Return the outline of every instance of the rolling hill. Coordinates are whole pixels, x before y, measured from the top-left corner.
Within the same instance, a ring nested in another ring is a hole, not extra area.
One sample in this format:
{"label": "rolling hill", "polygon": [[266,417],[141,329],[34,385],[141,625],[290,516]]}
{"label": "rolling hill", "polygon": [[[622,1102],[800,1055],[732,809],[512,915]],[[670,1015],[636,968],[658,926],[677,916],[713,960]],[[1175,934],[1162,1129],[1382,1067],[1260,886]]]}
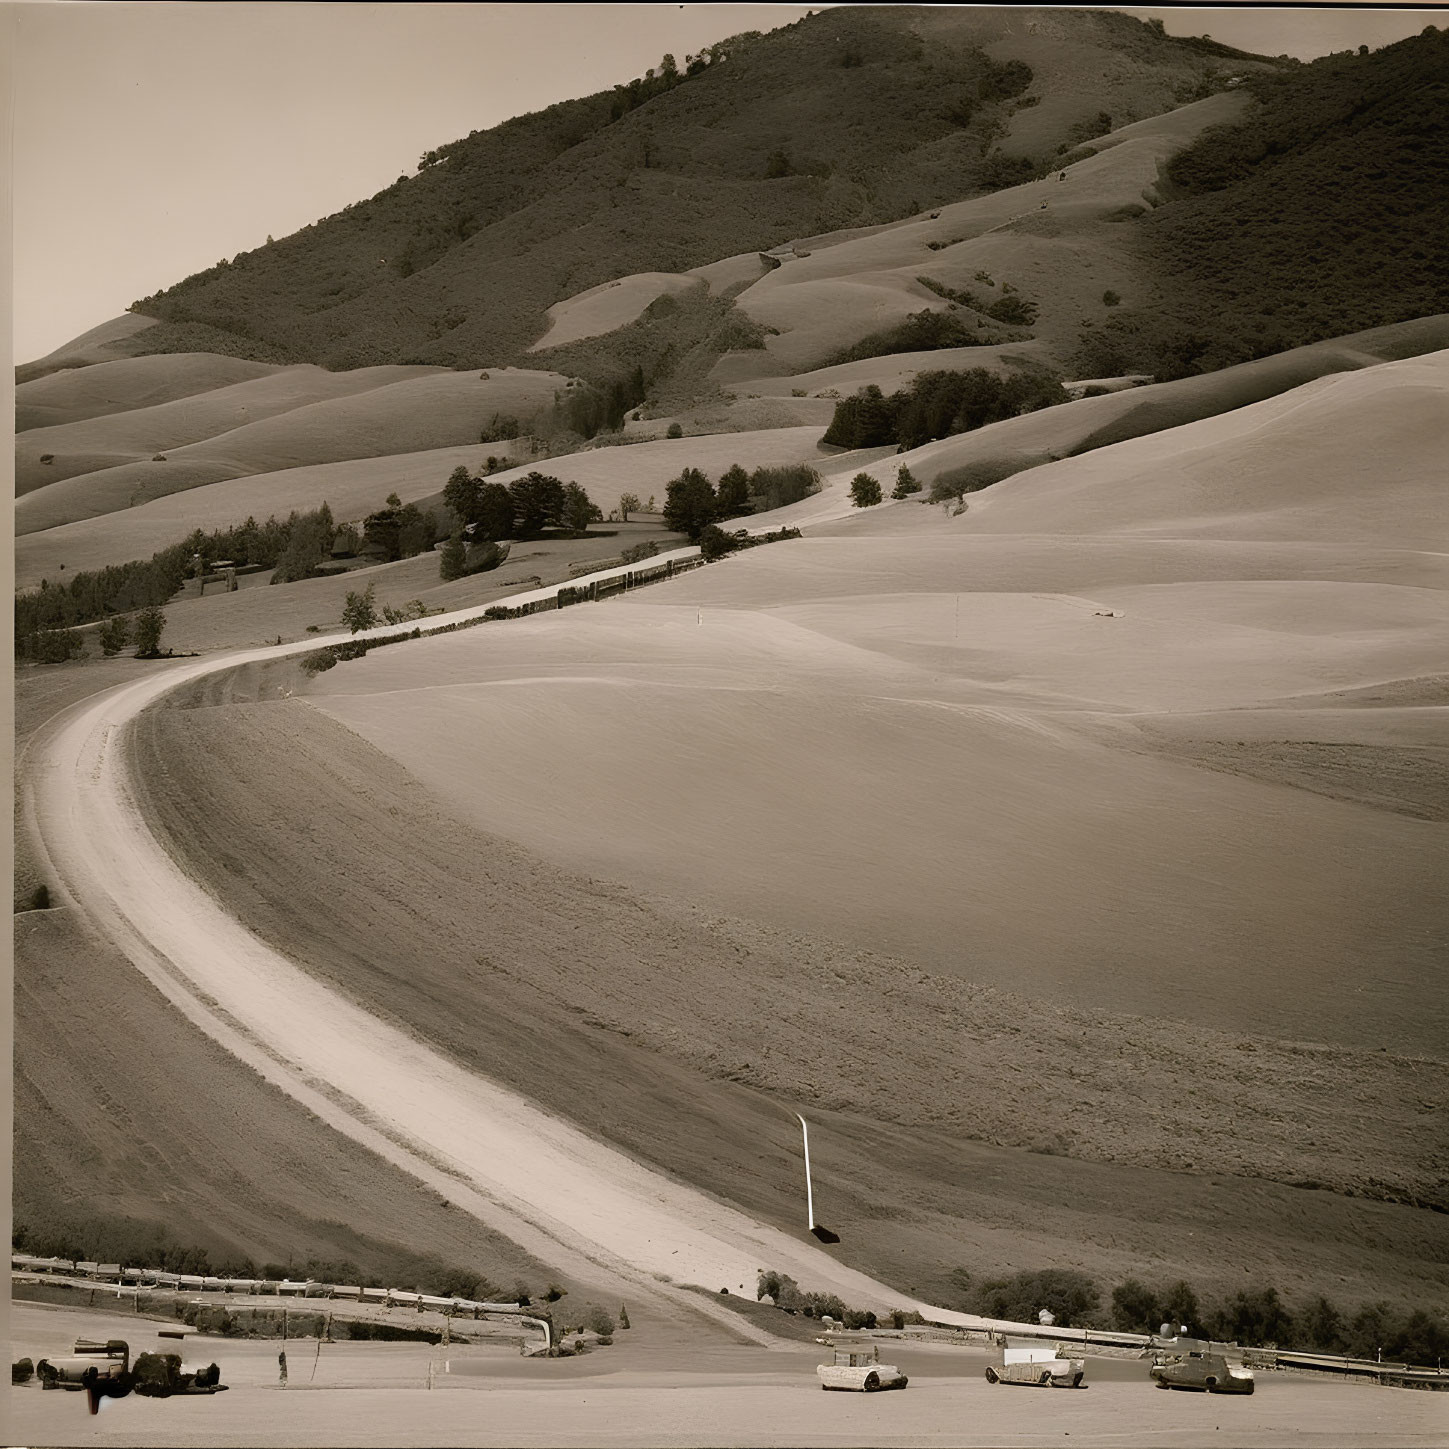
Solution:
{"label": "rolling hill", "polygon": [[1083,137],[1165,111],[1224,85],[1228,76],[1275,63],[1168,37],[1111,12],[841,7],[777,31],[726,41],[684,67],[510,122],[437,149],[416,176],[296,234],[143,300],[136,310],[162,324],[137,344],[147,350],[192,349],[343,367],[399,362],[470,366],[513,360],[545,332],[545,309],[626,274],[679,272],[842,227],[879,224],[1001,184],[1003,154],[1050,155]]}

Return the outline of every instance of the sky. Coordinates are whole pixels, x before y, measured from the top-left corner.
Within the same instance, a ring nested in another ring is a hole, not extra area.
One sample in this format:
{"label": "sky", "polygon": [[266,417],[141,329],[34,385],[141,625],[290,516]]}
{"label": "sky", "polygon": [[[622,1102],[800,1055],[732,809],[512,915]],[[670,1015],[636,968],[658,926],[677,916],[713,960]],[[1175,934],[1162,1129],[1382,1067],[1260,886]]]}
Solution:
{"label": "sky", "polygon": [[[30,361],[124,311],[130,303],[216,263],[290,233],[413,172],[422,152],[562,99],[586,95],[641,75],[667,52],[683,57],[730,35],[792,23],[809,9],[782,5],[565,4],[133,3],[116,0],[0,0],[0,24],[11,90],[12,324],[15,363]],[[1123,8],[1140,18],[1161,17],[1170,33],[1203,35],[1255,52],[1309,59],[1329,51],[1390,43],[1438,21],[1443,11],[1238,7]]]}

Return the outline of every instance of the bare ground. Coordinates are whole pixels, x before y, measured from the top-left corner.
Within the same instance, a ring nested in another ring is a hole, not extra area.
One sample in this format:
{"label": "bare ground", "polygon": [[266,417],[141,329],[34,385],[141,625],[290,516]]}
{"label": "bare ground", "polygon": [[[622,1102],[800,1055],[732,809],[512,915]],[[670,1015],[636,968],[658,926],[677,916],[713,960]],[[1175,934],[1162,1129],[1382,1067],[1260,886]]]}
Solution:
{"label": "bare ground", "polygon": [[1050,1263],[1083,1267],[1106,1278],[1183,1276],[1217,1290],[1273,1280],[1288,1295],[1319,1288],[1345,1299],[1421,1295],[1426,1280],[1449,1282],[1449,1216],[1404,1204],[1443,1200],[1440,1118],[1449,1089],[1443,1064],[1404,1055],[1226,1034],[1184,1024],[1054,1007],[832,943],[635,896],[614,884],[567,873],[471,826],[345,728],[298,701],[153,711],[139,722],[136,744],[147,809],[185,863],[249,927],[358,1001],[640,1158],[781,1226],[798,1227],[800,1198],[793,1109],[813,1113],[818,1216],[842,1233],[846,1261],[904,1289],[950,1303],[952,1267],[989,1272]]}
{"label": "bare ground", "polygon": [[[1246,1444],[1314,1449],[1348,1443],[1394,1449],[1442,1443],[1442,1405],[1435,1395],[1263,1373],[1252,1397],[1228,1398],[1155,1392],[1143,1363],[1093,1359],[1088,1368],[1091,1392],[1029,1392],[990,1387],[982,1372],[995,1355],[977,1346],[891,1342],[887,1353],[911,1378],[907,1392],[867,1396],[820,1393],[813,1371],[821,1350],[814,1344],[700,1349],[693,1343],[640,1338],[633,1330],[616,1336],[614,1346],[571,1359],[527,1359],[487,1346],[303,1341],[289,1353],[289,1386],[279,1388],[275,1342],[195,1337],[187,1349],[200,1362],[217,1361],[229,1392],[213,1397],[106,1401],[104,1413],[91,1420],[81,1394],[43,1393],[35,1382],[12,1393],[10,1420],[17,1442],[135,1445],[529,1445],[777,1445],[1025,1446],[1076,1440],[1125,1446]],[[126,1338],[134,1349],[154,1347],[156,1323],[101,1309],[79,1312],[22,1303],[14,1315],[12,1357],[64,1353],[78,1336]]]}

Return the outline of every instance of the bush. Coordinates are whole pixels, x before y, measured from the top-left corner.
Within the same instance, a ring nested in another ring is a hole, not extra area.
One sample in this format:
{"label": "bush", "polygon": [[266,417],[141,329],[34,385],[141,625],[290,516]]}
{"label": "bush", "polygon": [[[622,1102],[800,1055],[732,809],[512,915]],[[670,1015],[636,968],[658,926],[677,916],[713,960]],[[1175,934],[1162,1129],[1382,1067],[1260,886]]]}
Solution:
{"label": "bush", "polygon": [[850,491],[853,507],[862,508],[877,505],[882,502],[882,490],[879,481],[869,474],[862,472],[854,476],[850,486]]}
{"label": "bush", "polygon": [[160,640],[166,621],[165,613],[157,606],[150,606],[140,611],[135,620],[134,631],[137,658],[154,658],[160,655]]}
{"label": "bush", "polygon": [[751,493],[759,497],[767,510],[782,507],[819,492],[823,484],[819,473],[812,467],[803,464],[783,467],[758,467],[750,478]]}
{"label": "bush", "polygon": [[484,444],[518,438],[521,429],[519,421],[515,416],[494,413],[487,424],[481,429],[479,441]]}
{"label": "bush", "polygon": [[103,654],[107,657],[111,657],[120,652],[130,640],[130,620],[124,616],[116,616],[102,623],[98,631],[98,638]]}
{"label": "bush", "polygon": [[1162,1310],[1156,1295],[1138,1280],[1130,1279],[1114,1288],[1111,1297],[1113,1327],[1123,1332],[1156,1333],[1162,1321]]}
{"label": "bush", "polygon": [[348,592],[342,613],[342,621],[353,634],[376,626],[378,622],[378,614],[375,602],[375,584],[369,584],[362,593]]}
{"label": "bush", "polygon": [[709,524],[700,532],[699,543],[702,557],[707,561],[713,561],[740,547],[742,540],[720,529],[716,524]]}
{"label": "bush", "polygon": [[1038,309],[1035,304],[1028,301],[1015,294],[1003,297],[987,308],[987,315],[993,319],[1008,325],[1025,327],[1030,325],[1035,321]]}
{"label": "bush", "polygon": [[896,326],[868,335],[852,346],[833,354],[819,365],[831,366],[853,361],[898,353],[978,345],[979,339],[966,323],[950,312],[927,309],[910,315]]}
{"label": "bush", "polygon": [[980,1285],[975,1294],[977,1312],[983,1316],[1022,1322],[1034,1321],[1041,1309],[1050,1310],[1059,1326],[1081,1326],[1096,1309],[1100,1301],[1100,1293],[1095,1283],[1083,1273],[1063,1268],[1019,1272],[1010,1278],[989,1281]]}
{"label": "bush", "polygon": [[681,424],[674,422],[669,425],[666,431],[666,437],[669,439],[678,439],[683,437],[683,430]]}
{"label": "bush", "polygon": [[1012,475],[1028,465],[1014,461],[986,459],[945,471],[932,482],[928,496],[930,502],[937,503],[951,499],[960,500],[964,494],[981,490]]}

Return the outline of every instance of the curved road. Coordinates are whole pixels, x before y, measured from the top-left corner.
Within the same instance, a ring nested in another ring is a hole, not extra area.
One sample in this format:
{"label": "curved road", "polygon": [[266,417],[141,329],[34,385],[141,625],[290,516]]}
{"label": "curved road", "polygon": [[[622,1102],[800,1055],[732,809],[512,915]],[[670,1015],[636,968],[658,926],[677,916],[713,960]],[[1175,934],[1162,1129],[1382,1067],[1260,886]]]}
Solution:
{"label": "curved road", "polygon": [[[922,1304],[832,1259],[820,1249],[643,1166],[512,1093],[470,1072],[318,982],[229,917],[199,884],[185,875],[147,828],[135,801],[128,768],[127,728],[138,713],[174,687],[238,665],[306,652],[353,636],[339,635],[179,664],[87,700],[49,723],[32,741],[24,789],[27,817],[63,889],[78,910],[199,1028],[335,1128],[406,1170],[543,1260],[588,1282],[614,1281],[725,1319],[736,1332],[762,1338],[735,1314],[668,1285],[686,1283],[753,1295],[759,1269],[786,1271],[808,1289],[835,1292],[849,1304],[878,1311],[914,1307],[934,1321],[975,1326],[988,1321]],[[477,609],[434,618],[429,627],[478,616]],[[368,630],[368,638],[410,631],[409,626]]]}

